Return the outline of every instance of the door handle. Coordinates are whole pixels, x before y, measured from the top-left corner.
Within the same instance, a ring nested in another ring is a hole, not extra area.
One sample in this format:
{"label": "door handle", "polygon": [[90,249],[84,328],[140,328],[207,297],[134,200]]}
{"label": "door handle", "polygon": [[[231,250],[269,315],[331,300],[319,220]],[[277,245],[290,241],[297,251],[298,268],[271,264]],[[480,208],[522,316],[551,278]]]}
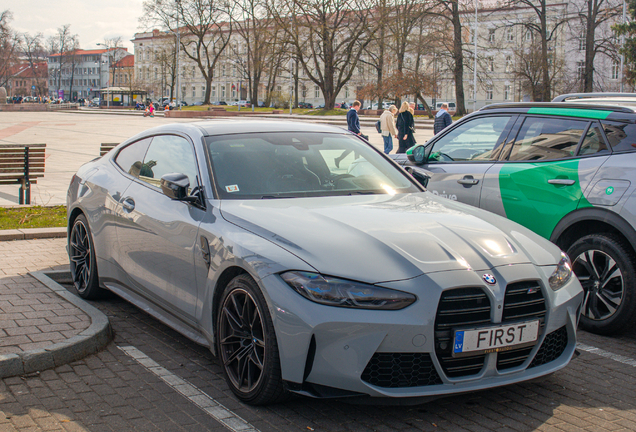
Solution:
{"label": "door handle", "polygon": [[129,212],[133,211],[135,207],[135,203],[133,199],[129,197],[127,198],[125,198],[122,202],[122,206],[125,210]]}
{"label": "door handle", "polygon": [[479,183],[479,180],[468,176],[461,179],[457,180],[457,183],[464,185],[475,185]]}
{"label": "door handle", "polygon": [[573,185],[575,182],[575,180],[567,179],[551,179],[547,181],[549,184],[560,185]]}

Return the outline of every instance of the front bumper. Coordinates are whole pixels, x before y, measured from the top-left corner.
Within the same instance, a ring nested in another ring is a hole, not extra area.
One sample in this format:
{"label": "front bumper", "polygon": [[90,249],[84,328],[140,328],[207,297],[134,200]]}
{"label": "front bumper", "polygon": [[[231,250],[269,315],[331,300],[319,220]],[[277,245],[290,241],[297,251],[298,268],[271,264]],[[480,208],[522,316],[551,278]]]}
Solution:
{"label": "front bumper", "polygon": [[[297,389],[305,388],[310,384],[376,397],[425,397],[478,390],[524,381],[551,373],[566,366],[573,355],[576,343],[576,327],[583,295],[579,281],[574,277],[562,288],[556,292],[550,289],[547,280],[554,267],[539,267],[528,264],[501,267],[489,270],[497,279],[497,285],[489,286],[482,280],[482,273],[468,270],[433,273],[408,280],[382,284],[386,287],[414,293],[419,299],[412,305],[400,311],[373,311],[324,306],[312,302],[297,294],[276,274],[261,280],[275,326],[283,379]],[[436,330],[436,316],[443,291],[455,289],[479,288],[490,301],[490,326],[502,322],[506,308],[506,288],[522,281],[534,281],[541,289],[545,304],[540,334],[537,344],[527,350],[527,355],[511,367],[504,368],[498,361],[499,353],[485,354],[481,366],[465,374],[447,373],[440,347],[440,332]]]}

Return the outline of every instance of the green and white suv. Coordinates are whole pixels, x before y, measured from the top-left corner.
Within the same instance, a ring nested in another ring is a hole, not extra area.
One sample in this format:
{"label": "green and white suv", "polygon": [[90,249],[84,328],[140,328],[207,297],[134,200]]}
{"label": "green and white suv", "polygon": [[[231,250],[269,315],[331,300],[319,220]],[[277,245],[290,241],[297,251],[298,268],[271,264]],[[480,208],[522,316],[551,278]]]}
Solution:
{"label": "green and white suv", "polygon": [[414,146],[404,155],[396,155],[395,160],[410,172],[434,194],[473,205],[504,216],[525,226],[555,243],[568,253],[573,261],[573,269],[586,292],[580,323],[584,329],[602,334],[613,334],[630,329],[636,319],[636,107],[580,103],[516,103],[490,105],[454,123],[426,143]]}

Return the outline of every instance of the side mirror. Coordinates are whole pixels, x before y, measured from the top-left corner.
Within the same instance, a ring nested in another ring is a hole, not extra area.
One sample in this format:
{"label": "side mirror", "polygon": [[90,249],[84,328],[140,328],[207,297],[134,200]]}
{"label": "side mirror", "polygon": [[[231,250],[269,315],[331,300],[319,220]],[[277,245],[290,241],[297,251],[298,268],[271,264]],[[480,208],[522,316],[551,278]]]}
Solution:
{"label": "side mirror", "polygon": [[189,179],[185,174],[177,173],[168,173],[161,177],[160,183],[162,191],[165,195],[174,200],[186,200],[188,197],[188,190],[190,185]]}
{"label": "side mirror", "polygon": [[421,146],[416,146],[413,150],[412,154],[413,158],[413,162],[418,165],[420,165],[426,162],[426,147],[423,145],[419,145]]}

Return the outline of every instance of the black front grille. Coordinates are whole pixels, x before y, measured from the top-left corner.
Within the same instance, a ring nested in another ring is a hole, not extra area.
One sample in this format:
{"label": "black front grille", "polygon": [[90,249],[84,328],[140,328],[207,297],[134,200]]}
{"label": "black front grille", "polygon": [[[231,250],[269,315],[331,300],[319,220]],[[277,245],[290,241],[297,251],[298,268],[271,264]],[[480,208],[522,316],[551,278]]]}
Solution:
{"label": "black front grille", "polygon": [[442,383],[438,374],[428,353],[375,353],[367,365],[361,377],[363,381],[375,386],[389,388],[412,387],[433,385]]}
{"label": "black front grille", "polygon": [[567,330],[565,325],[557,330],[547,335],[536,355],[529,367],[530,368],[548,363],[560,357],[563,353],[568,343],[568,339]]}
{"label": "black front grille", "polygon": [[459,288],[448,290],[443,292],[438,306],[435,323],[435,345],[436,355],[446,375],[453,378],[476,374],[483,368],[486,354],[454,358],[452,356],[452,330],[456,327],[469,327],[491,323],[491,307],[490,300],[481,288]]}
{"label": "black front grille", "polygon": [[[543,334],[545,323],[546,306],[541,287],[537,281],[523,281],[509,284],[506,289],[502,319],[502,323],[524,321],[529,321],[538,318],[540,322],[539,337]],[[497,366],[498,370],[503,370],[519,366],[525,362],[533,348],[533,346],[505,351],[499,353],[497,359]]]}

